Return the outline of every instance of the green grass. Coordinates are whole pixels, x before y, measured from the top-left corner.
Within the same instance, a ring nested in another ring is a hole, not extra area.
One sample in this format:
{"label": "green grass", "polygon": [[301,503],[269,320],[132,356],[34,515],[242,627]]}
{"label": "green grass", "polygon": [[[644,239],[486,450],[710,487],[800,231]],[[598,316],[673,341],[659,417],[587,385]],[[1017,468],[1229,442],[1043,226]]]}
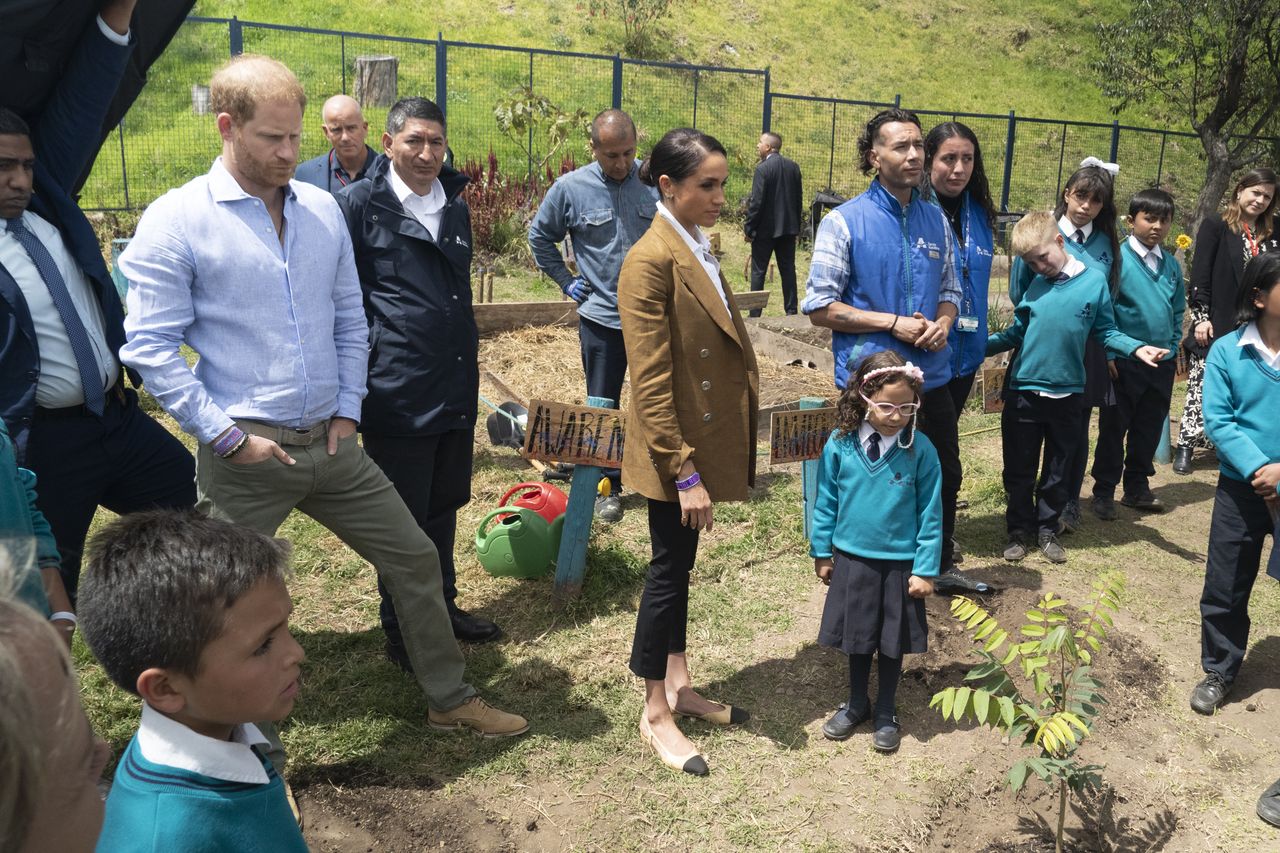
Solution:
{"label": "green grass", "polygon": [[[1123,14],[1125,0],[1102,0],[1066,5],[1048,0],[972,0],[845,3],[835,0],[707,0],[679,5],[655,33],[654,53],[667,60],[772,70],[772,91],[884,102],[898,96],[911,108],[992,113],[1003,118],[970,120],[986,148],[989,174],[999,197],[1009,109],[1023,116],[1107,122],[1112,117],[1087,68],[1096,53],[1092,27]],[[198,0],[196,15],[433,39],[439,31],[452,40],[612,54],[622,45],[622,25],[614,19],[588,17],[573,3],[542,0],[498,5],[448,1],[421,16],[390,0],[357,4],[309,0],[283,4],[262,0]],[[122,173],[128,172],[131,204],[136,206],[206,170],[219,148],[210,117],[191,114],[191,85],[204,83],[228,52],[226,26],[203,24],[186,26],[150,73],[148,86],[127,118],[123,157],[118,136],[110,138],[84,194],[87,207],[123,207]],[[640,123],[643,150],[669,128],[695,121],[700,127],[719,137],[731,154],[731,196],[738,200],[748,189],[763,105],[763,80],[758,76],[686,71],[627,65],[622,103]],[[330,93],[351,89],[354,58],[361,54],[394,53],[399,59],[399,93],[435,95],[434,47],[246,28],[244,48],[278,57],[298,73],[310,94],[302,156],[315,156],[327,147],[318,129],[320,104]],[[455,47],[448,51],[448,103],[451,144],[460,159],[485,157],[492,146],[507,172],[519,172],[525,163],[514,143],[497,133],[492,117],[493,104],[514,87],[528,82],[528,55]],[[858,193],[867,183],[854,167],[856,135],[872,108],[826,105],[775,99],[772,126],[786,137],[785,151],[802,165],[811,191],[827,184],[846,194]],[[1059,160],[1069,169],[1086,155],[1107,156],[1110,130],[1020,123],[1010,195],[1011,210],[1049,204],[1060,181]],[[568,109],[599,110],[610,101],[612,62],[537,56],[532,63],[534,88]],[[1160,137],[1126,132],[1121,138],[1122,196],[1154,180],[1160,163]],[[1202,169],[1195,140],[1177,140],[1166,147],[1162,171],[1165,183],[1189,199],[1199,189]],[[1118,117],[1129,124],[1157,126],[1146,111],[1134,109]],[[570,147],[580,163],[588,157],[584,138]],[[376,130],[386,109],[370,108],[366,115]],[[951,115],[925,118],[926,127]]]}

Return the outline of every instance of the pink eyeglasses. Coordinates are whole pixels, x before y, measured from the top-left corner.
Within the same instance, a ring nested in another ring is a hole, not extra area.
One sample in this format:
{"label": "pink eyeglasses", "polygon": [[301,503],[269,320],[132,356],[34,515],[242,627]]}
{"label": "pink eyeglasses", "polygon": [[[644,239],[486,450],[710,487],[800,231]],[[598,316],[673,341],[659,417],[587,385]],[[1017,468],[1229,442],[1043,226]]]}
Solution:
{"label": "pink eyeglasses", "polygon": [[920,409],[920,402],[914,402],[899,404],[871,400],[864,394],[859,393],[862,400],[870,407],[874,407],[881,415],[890,416],[896,413],[908,418],[914,415]]}

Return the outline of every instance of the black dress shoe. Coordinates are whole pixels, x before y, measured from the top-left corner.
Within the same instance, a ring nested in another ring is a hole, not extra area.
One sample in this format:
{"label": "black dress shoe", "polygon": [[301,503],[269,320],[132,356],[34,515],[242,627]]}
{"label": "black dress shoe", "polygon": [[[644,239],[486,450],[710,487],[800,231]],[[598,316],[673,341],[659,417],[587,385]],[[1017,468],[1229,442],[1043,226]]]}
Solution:
{"label": "black dress shoe", "polygon": [[1280,827],[1280,780],[1277,780],[1263,792],[1257,803],[1256,810],[1259,817],[1268,823]]}
{"label": "black dress shoe", "polygon": [[871,706],[868,698],[864,711],[860,714],[853,714],[847,708],[847,703],[842,703],[839,708],[831,718],[822,725],[822,733],[828,740],[843,741],[849,738],[857,726],[869,719]]}
{"label": "black dress shoe", "polygon": [[873,745],[876,750],[885,753],[892,753],[897,751],[900,745],[900,727],[896,715],[882,724],[878,723],[873,738]]}
{"label": "black dress shoe", "polygon": [[1219,674],[1210,672],[1193,690],[1190,699],[1191,708],[1200,714],[1211,715],[1221,706],[1230,690],[1232,685]]}
{"label": "black dress shoe", "polygon": [[407,650],[401,641],[395,641],[388,639],[385,646],[385,652],[387,659],[398,667],[405,673],[410,675],[414,675],[414,669],[408,655]]}
{"label": "black dress shoe", "polygon": [[1124,506],[1146,512],[1161,513],[1165,511],[1165,505],[1149,490],[1138,494],[1128,495],[1123,495],[1120,502]]}
{"label": "black dress shoe", "polygon": [[1172,467],[1174,472],[1181,475],[1187,475],[1191,473],[1192,457],[1192,447],[1179,446],[1176,450]]}
{"label": "black dress shoe", "polygon": [[450,609],[450,617],[453,634],[459,641],[476,644],[488,642],[498,639],[502,635],[502,631],[497,624],[489,620],[472,615],[461,609]]}

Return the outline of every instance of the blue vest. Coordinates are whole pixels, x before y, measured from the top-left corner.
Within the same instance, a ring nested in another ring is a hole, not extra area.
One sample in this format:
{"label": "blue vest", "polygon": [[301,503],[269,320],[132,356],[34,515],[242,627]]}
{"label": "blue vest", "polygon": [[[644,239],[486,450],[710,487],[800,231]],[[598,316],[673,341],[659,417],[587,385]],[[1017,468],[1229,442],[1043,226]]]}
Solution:
{"label": "blue vest", "polygon": [[964,245],[958,248],[957,271],[963,294],[959,312],[960,317],[975,317],[979,323],[977,329],[971,332],[963,332],[953,326],[949,338],[952,354],[951,368],[953,376],[967,376],[976,372],[984,362],[988,327],[988,301],[994,242],[993,235],[986,213],[978,202],[966,190],[961,213],[961,223]]}
{"label": "blue vest", "polygon": [[[939,208],[921,200],[916,190],[905,210],[876,180],[864,193],[838,207],[835,212],[844,218],[850,237],[850,275],[840,300],[857,309],[909,316],[918,311],[927,318],[936,320],[950,226]],[[891,348],[923,370],[925,391],[947,383],[952,378],[950,345],[936,352],[923,351],[895,338],[888,332],[849,333],[833,331],[833,346],[837,387],[843,389],[859,360],[875,352]]]}

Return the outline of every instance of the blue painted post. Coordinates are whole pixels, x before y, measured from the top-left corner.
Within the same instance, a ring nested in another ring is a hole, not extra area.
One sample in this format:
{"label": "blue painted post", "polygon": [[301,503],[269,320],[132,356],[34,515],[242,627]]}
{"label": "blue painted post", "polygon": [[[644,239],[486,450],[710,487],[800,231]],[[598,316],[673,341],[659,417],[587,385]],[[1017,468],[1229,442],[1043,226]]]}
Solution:
{"label": "blue painted post", "polygon": [[764,74],[764,93],[763,100],[762,133],[771,131],[772,111],[771,76],[770,68],[766,67]]}
{"label": "blue painted post", "polygon": [[233,17],[229,24],[229,52],[232,57],[240,55],[244,52],[243,45],[243,34],[242,25],[238,18]]}
{"label": "blue painted post", "polygon": [[1167,413],[1164,422],[1164,427],[1161,431],[1157,448],[1155,452],[1155,461],[1161,464],[1171,464],[1172,460],[1171,431],[1172,425]]}
{"label": "blue painted post", "polygon": [[[581,592],[585,571],[586,552],[592,524],[596,495],[602,469],[595,466],[575,465],[572,477],[560,548],[557,558],[554,588],[554,595],[561,600],[572,600]],[[587,406],[606,408],[614,408],[616,402],[608,398],[588,396]]]}
{"label": "blue painted post", "polygon": [[612,97],[612,108],[617,109],[622,109],[623,93],[623,64],[620,54],[615,54],[613,62]]}
{"label": "blue painted post", "polygon": [[1001,212],[1008,212],[1008,206],[1010,194],[1010,187],[1014,155],[1014,150],[1016,135],[1016,118],[1015,111],[1010,110],[1008,117],[1008,125],[1006,142],[1002,192],[1001,197]]}
{"label": "blue painted post", "polygon": [[436,104],[447,118],[446,100],[447,96],[447,47],[442,32],[438,32],[435,53],[435,86]]}
{"label": "blue painted post", "polygon": [[[804,534],[807,541],[811,531],[811,523],[813,508],[816,501],[817,491],[818,460],[807,460],[802,463],[802,481],[804,524]],[[825,399],[813,397],[804,397],[799,402],[799,409],[808,409],[821,408],[827,405]]]}

